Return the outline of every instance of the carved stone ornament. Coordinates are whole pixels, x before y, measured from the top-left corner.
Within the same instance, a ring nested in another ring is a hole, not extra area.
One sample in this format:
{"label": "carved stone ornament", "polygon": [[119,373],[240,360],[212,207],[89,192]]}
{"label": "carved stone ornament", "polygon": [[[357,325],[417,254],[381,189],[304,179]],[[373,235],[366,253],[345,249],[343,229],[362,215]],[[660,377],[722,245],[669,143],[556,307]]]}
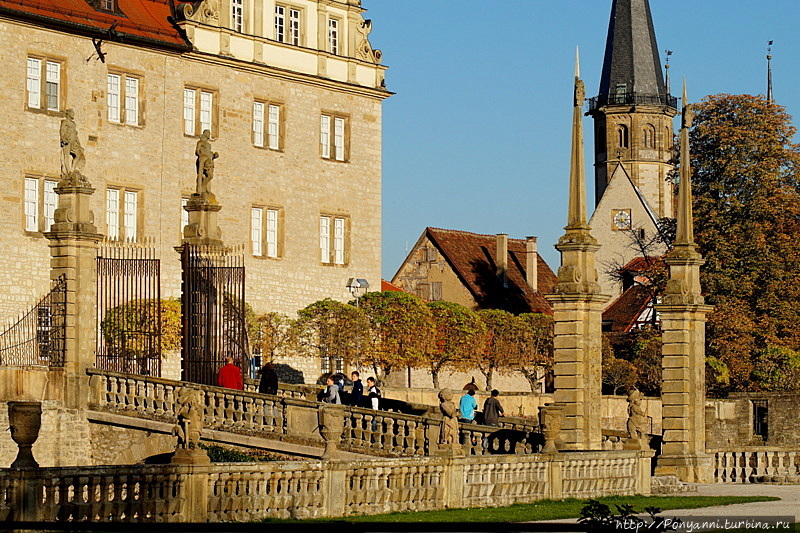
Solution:
{"label": "carved stone ornament", "polygon": [[41,425],[41,415],[42,411],[40,402],[32,402],[12,401],[7,404],[11,437],[18,446],[18,454],[10,468],[35,468],[39,467],[32,454],[32,446],[38,438]]}
{"label": "carved stone ornament", "polygon": [[558,453],[558,446],[561,444],[560,435],[563,424],[565,409],[564,405],[549,403],[539,407],[540,417],[540,421],[545,440],[545,443],[541,453]]}
{"label": "carved stone ornament", "polygon": [[577,107],[582,107],[584,103],[585,99],[585,89],[584,82],[578,78],[575,82],[574,99],[574,105]]}
{"label": "carved stone ornament", "polygon": [[219,25],[219,7],[218,0],[200,0],[190,4],[182,4],[177,6],[176,14],[179,19],[186,20],[192,20],[200,23],[212,25]]}
{"label": "carved stone ornament", "polygon": [[379,64],[383,56],[381,50],[374,50],[369,41],[369,35],[372,30],[372,21],[368,19],[363,21],[357,22],[355,27],[357,35],[356,57],[361,60]]}
{"label": "carved stone ornament", "polygon": [[196,195],[209,203],[213,204],[217,203],[215,197],[209,188],[210,181],[214,178],[215,161],[219,156],[218,152],[213,152],[210,141],[211,133],[209,130],[204,130],[200,138],[197,142],[195,151],[197,176],[196,181]]}
{"label": "carved stone ornament", "polygon": [[75,121],[75,111],[71,108],[66,110],[65,115],[61,122],[59,131],[60,139],[61,161],[61,179],[58,186],[65,187],[90,187],[91,185],[82,173],[85,163],[85,159],[84,150],[81,145],[79,138]]}
{"label": "carved stone ornament", "polygon": [[318,413],[318,418],[320,434],[325,442],[325,449],[321,458],[328,460],[336,459],[338,455],[337,451],[339,442],[341,439],[344,428],[344,406],[340,404],[321,404]]}
{"label": "carved stone ornament", "polygon": [[634,389],[628,394],[628,418],[627,425],[628,437],[625,443],[625,449],[640,450],[644,450],[649,449],[645,439],[646,431],[646,412],[642,404],[642,395],[638,390]]}
{"label": "carved stone ornament", "polygon": [[200,390],[182,386],[178,391],[176,403],[177,422],[173,429],[173,434],[178,437],[177,448],[172,460],[173,463],[210,463],[207,453],[199,447],[204,420],[204,393]]}

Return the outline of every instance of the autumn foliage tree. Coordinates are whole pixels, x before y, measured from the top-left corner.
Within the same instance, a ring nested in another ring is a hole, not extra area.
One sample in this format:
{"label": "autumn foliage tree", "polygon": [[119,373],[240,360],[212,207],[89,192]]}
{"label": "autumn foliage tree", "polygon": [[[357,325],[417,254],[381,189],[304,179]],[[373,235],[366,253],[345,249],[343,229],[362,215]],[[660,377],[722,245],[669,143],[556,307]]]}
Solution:
{"label": "autumn foliage tree", "polygon": [[254,352],[258,350],[262,355],[264,361],[271,361],[277,356],[290,349],[296,345],[298,330],[293,327],[293,321],[284,315],[274,312],[256,315],[248,326],[248,333],[250,341],[250,345]]}
{"label": "autumn foliage tree", "polygon": [[369,322],[370,341],[370,349],[364,353],[363,362],[372,365],[377,375],[383,375],[384,379],[388,377],[392,370],[399,367],[418,367],[422,365],[434,332],[433,318],[429,309],[419,297],[405,292],[394,291],[368,292],[360,300],[360,306]]}
{"label": "autumn foliage tree", "polygon": [[439,373],[445,368],[451,368],[455,370],[469,370],[473,368],[471,362],[477,359],[482,352],[486,333],[486,327],[476,312],[456,303],[441,301],[434,301],[426,304],[431,313],[434,329],[434,336],[427,350],[422,357],[424,366],[430,370],[434,388],[439,388]]}
{"label": "autumn foliage tree", "polygon": [[519,363],[526,355],[526,344],[529,338],[525,321],[519,317],[503,310],[486,309],[477,312],[486,327],[486,335],[482,353],[476,358],[472,360],[472,364],[479,369],[485,378],[487,391],[492,389],[492,383],[495,373],[511,371],[518,368]]}
{"label": "autumn foliage tree", "polygon": [[311,304],[298,312],[298,317],[292,326],[293,330],[290,334],[295,336],[299,347],[309,355],[332,360],[339,358],[353,361],[357,361],[364,350],[369,348],[369,324],[363,312],[356,307],[327,298]]}
{"label": "autumn foliage tree", "polygon": [[[800,147],[792,142],[795,130],[784,108],[759,96],[721,94],[707,97],[695,107],[696,115],[690,135],[693,173],[693,190],[696,240],[707,262],[701,271],[707,302],[716,307],[708,319],[708,356],[714,363],[712,375],[718,377],[710,385],[720,391],[768,388],[762,373],[755,373],[759,359],[775,360],[775,353],[789,353],[800,349],[800,243]],[[785,356],[784,365],[792,366]]]}
{"label": "autumn foliage tree", "polygon": [[[540,380],[553,370],[553,347],[554,324],[552,316],[540,313],[526,313],[519,315],[519,319],[524,323],[526,339],[523,354],[517,362],[517,368],[529,382],[532,392],[537,392],[536,387]],[[546,392],[543,390],[538,392]]]}

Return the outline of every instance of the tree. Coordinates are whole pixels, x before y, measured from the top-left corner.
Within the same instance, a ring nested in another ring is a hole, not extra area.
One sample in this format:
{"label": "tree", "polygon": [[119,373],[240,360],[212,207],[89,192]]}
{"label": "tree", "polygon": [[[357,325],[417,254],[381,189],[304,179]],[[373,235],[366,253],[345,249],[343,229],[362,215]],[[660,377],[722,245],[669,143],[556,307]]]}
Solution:
{"label": "tree", "polygon": [[255,316],[254,320],[248,324],[248,333],[251,347],[254,351],[259,350],[265,361],[271,361],[278,355],[296,345],[298,329],[293,327],[293,321],[284,315],[273,312]]}
{"label": "tree", "polygon": [[434,301],[426,304],[431,313],[434,327],[434,337],[429,349],[423,356],[424,364],[430,369],[434,388],[440,388],[438,377],[441,370],[445,367],[463,370],[472,369],[472,363],[482,351],[486,333],[486,327],[476,312],[456,303],[441,301]]}
{"label": "tree", "polygon": [[693,127],[690,133],[692,159],[695,226],[696,240],[706,260],[702,273],[702,282],[709,303],[716,307],[708,320],[708,356],[727,367],[730,390],[760,389],[762,376],[754,374],[754,361],[757,355],[776,348],[800,349],[800,244],[800,147],[791,142],[796,130],[784,108],[759,96],[721,94],[707,97],[697,106]]}
{"label": "tree", "polygon": [[360,305],[368,320],[371,337],[370,351],[365,352],[364,362],[371,364],[379,376],[381,371],[386,379],[393,369],[399,367],[417,367],[423,364],[425,355],[428,351],[434,328],[431,312],[419,297],[405,292],[394,291],[368,292],[360,300]]}
{"label": "tree", "polygon": [[526,313],[518,316],[526,326],[526,339],[523,357],[519,359],[517,369],[524,375],[529,382],[532,392],[537,392],[536,386],[543,377],[553,370],[553,352],[554,324],[552,316],[538,313]]}
{"label": "tree", "polygon": [[160,299],[160,306],[158,299],[139,299],[130,301],[117,307],[108,310],[101,321],[100,329],[106,344],[122,350],[122,346],[131,351],[146,351],[152,349],[151,336],[142,336],[140,332],[156,332],[158,327],[154,324],[156,314],[160,307],[159,324],[161,335],[161,352],[180,350],[182,334],[181,313],[181,301],[174,299]]}
{"label": "tree", "polygon": [[313,355],[326,360],[331,363],[337,359],[347,359],[351,361],[359,361],[363,349],[369,346],[369,325],[364,312],[353,306],[327,298],[311,304],[298,312],[298,319],[294,322],[292,335],[296,335],[299,346]]}
{"label": "tree", "polygon": [[491,390],[494,373],[516,369],[527,353],[527,343],[529,339],[526,322],[518,316],[503,310],[486,309],[477,312],[486,327],[486,340],[482,354],[472,361],[483,374],[486,380],[486,391]]}

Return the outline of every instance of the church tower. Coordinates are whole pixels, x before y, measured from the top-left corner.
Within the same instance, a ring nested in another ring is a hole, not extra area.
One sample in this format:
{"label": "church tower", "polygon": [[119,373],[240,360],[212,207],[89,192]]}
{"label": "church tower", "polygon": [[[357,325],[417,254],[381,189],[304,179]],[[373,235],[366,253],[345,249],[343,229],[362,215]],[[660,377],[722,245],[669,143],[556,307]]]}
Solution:
{"label": "church tower", "polygon": [[677,113],[677,99],[670,95],[664,79],[648,0],[613,0],[599,93],[597,97],[590,99],[589,113],[595,120],[595,205],[599,204],[615,172],[621,167],[646,201],[656,218],[673,217],[673,187],[667,176],[673,168],[670,162],[673,145],[673,118]]}

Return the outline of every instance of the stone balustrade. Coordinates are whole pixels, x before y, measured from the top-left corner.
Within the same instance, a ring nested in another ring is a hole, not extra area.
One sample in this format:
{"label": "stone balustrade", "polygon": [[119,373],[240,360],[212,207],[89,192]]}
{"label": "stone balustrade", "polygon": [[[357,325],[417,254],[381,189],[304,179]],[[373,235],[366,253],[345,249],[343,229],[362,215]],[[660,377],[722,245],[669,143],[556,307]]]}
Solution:
{"label": "stone balustrade", "polygon": [[22,520],[54,522],[200,522],[250,521],[265,518],[309,518],[462,507],[507,505],[551,498],[643,494],[650,493],[650,452],[622,451],[516,456],[419,457],[354,461],[293,461],[249,464],[225,463],[206,465],[143,465],[27,469],[0,469],[0,520]]}
{"label": "stone balustrade", "polygon": [[[307,400],[287,389],[283,396],[209,386],[145,376],[89,369],[92,394],[90,409],[172,423],[177,419],[179,388],[188,387],[203,391],[204,428],[266,438],[276,438],[301,444],[320,446],[323,438],[317,430],[319,402]],[[421,416],[342,405],[345,425],[337,447],[351,452],[390,457],[434,455],[441,422],[439,414]],[[535,423],[523,418],[504,417],[498,427],[461,423],[461,442],[467,455],[506,454],[532,454],[541,450],[543,439]]]}
{"label": "stone balustrade", "polygon": [[767,482],[790,483],[800,483],[800,449],[794,449],[771,447],[744,447],[736,450],[709,450],[708,454],[714,454],[714,478],[716,483],[758,483]]}

